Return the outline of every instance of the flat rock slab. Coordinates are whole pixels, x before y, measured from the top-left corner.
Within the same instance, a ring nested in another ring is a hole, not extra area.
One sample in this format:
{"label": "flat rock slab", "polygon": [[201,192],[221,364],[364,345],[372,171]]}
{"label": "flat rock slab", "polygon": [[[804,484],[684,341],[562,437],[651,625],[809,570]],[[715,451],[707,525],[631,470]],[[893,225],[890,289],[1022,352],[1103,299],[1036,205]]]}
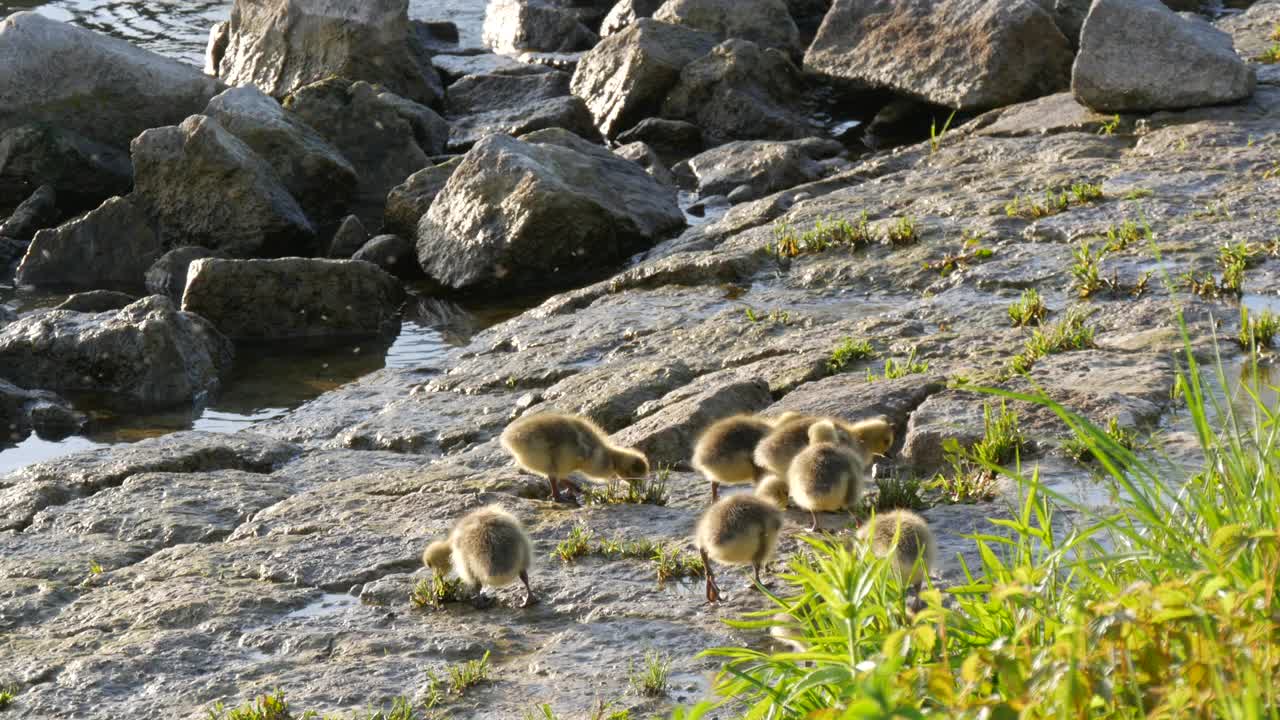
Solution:
{"label": "flat rock slab", "polygon": [[112,197],[91,212],[54,228],[38,232],[17,269],[16,281],[22,284],[60,289],[138,291],[144,288],[146,271],[162,256],[163,244],[158,229],[146,210],[126,198]]}
{"label": "flat rock slab", "polygon": [[396,334],[399,327],[399,309],[405,294],[397,278],[374,265],[363,261],[290,258],[271,260],[227,260],[208,258],[194,261],[189,268],[183,299],[183,310],[201,315],[231,339],[241,341],[317,340],[334,341]]}

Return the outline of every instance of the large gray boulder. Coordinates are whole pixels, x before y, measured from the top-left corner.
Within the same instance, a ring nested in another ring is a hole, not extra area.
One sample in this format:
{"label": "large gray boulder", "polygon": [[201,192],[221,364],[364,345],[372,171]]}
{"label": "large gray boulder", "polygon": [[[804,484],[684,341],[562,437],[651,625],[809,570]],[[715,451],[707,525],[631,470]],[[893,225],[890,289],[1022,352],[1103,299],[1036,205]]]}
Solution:
{"label": "large gray boulder", "polygon": [[125,147],[131,139],[147,128],[173,124],[203,108],[210,98],[223,88],[216,79],[203,75],[199,69],[136,47],[124,41],[104,36],[30,12],[14,13],[0,23],[0,131],[33,123],[46,123],[73,131],[87,138],[118,147]]}
{"label": "large gray boulder", "polygon": [[119,148],[93,141],[75,133],[45,124],[32,124],[12,128],[0,134],[0,208],[16,206],[42,185],[50,185],[56,191],[58,207],[68,215],[95,207],[108,197],[128,193],[132,183],[132,169],[127,153]]}
{"label": "large gray boulder", "polygon": [[109,198],[98,208],[59,227],[38,232],[17,269],[16,282],[25,285],[74,290],[109,289],[130,292],[144,289],[146,270],[164,253],[161,240],[146,211],[126,198]]}
{"label": "large gray boulder", "polygon": [[212,118],[195,114],[178,125],[149,130],[137,137],[131,147],[136,176],[133,200],[157,220],[164,246],[198,244],[239,257],[275,256],[308,253],[314,245],[315,233],[307,217],[267,162]]}
{"label": "large gray boulder", "polygon": [[145,282],[147,293],[154,295],[164,295],[180,305],[190,264],[199,259],[218,256],[218,252],[199,246],[185,246],[170,250],[154,262],[145,274]]}
{"label": "large gray boulder", "polygon": [[519,135],[547,128],[560,127],[586,138],[598,137],[592,116],[582,99],[570,93],[570,75],[564,72],[541,68],[537,71],[469,75],[450,86],[448,105],[450,128],[450,149],[465,150],[486,135],[495,134]]}
{"label": "large gray boulder", "polygon": [[838,149],[838,143],[800,140],[787,142],[755,141],[738,141],[725,144],[699,154],[687,160],[687,166],[696,179],[699,195],[726,195],[738,188],[746,188],[738,192],[738,199],[753,199],[818,179],[823,176],[823,166],[817,161]]}
{"label": "large gray boulder", "polygon": [[417,262],[415,246],[411,241],[395,234],[383,234],[373,238],[352,255],[351,260],[370,263],[399,278],[407,280],[421,278],[423,272]]}
{"label": "large gray boulder", "polygon": [[238,341],[337,340],[393,335],[399,328],[398,314],[405,293],[398,280],[368,262],[323,259],[285,258],[270,260],[199,259],[190,265],[182,306],[183,310],[203,316],[228,337]]}
{"label": "large gray boulder", "polygon": [[720,39],[737,38],[751,41],[761,46],[775,48],[798,55],[802,49],[796,25],[784,0],[667,0],[653,15],[653,19],[714,33]]}
{"label": "large gray boulder", "polygon": [[599,35],[602,39],[618,33],[627,28],[641,18],[650,18],[663,3],[663,0],[619,0],[610,10],[602,22]]}
{"label": "large gray boulder", "polygon": [[298,202],[310,220],[317,224],[328,224],[342,217],[358,183],[356,171],[343,155],[310,127],[289,113],[274,99],[251,85],[228,90],[212,99],[203,114],[217,120],[222,127],[245,143],[270,165],[285,187]]}
{"label": "large gray boulder", "polygon": [[683,227],[684,220],[671,189],[662,187],[637,165],[563,130],[544,130],[519,139],[495,135],[478,142],[451,176],[417,227],[417,256],[428,276],[453,289],[500,288],[506,291],[566,286],[585,274],[613,265]]}
{"label": "large gray boulder", "polygon": [[443,97],[443,86],[434,68],[421,57],[408,17],[408,0],[236,0],[232,10],[224,49],[218,60],[218,75],[231,85],[253,84],[278,99],[302,87],[335,76],[382,85],[394,93],[427,105],[437,105]]}
{"label": "large gray boulder", "polygon": [[799,110],[803,80],[799,71],[783,52],[772,48],[764,49],[752,42],[743,40],[729,40],[715,47],[709,54],[687,65],[663,105],[663,117],[687,120],[700,126],[709,145],[735,140],[760,139],[791,140],[816,134],[817,130]]}
{"label": "large gray boulder", "polygon": [[1157,0],[1097,0],[1088,14],[1081,36],[1080,49],[1072,73],[1072,92],[1082,104],[1101,112],[1144,112],[1229,103],[1252,95],[1255,84],[1255,73],[1236,53],[1230,36],[1205,22],[1181,17]]}
{"label": "large gray boulder", "polygon": [[576,13],[549,0],[490,0],[486,8],[482,34],[483,42],[497,53],[514,54],[526,51],[543,52],[571,52],[588,49],[598,41],[598,36],[583,24]]}
{"label": "large gray boulder", "polygon": [[717,42],[712,34],[649,19],[639,19],[625,30],[602,41],[581,58],[571,81],[571,92],[585,101],[601,133],[611,138],[635,125],[645,118],[657,114],[664,99],[677,82],[685,66],[710,52]]}
{"label": "large gray boulder", "polygon": [[47,184],[41,186],[17,207],[5,221],[0,223],[0,235],[21,240],[29,240],[40,230],[56,225],[61,216],[57,206],[56,192],[52,186]]}
{"label": "large gray boulder", "polygon": [[384,219],[384,228],[387,232],[410,238],[415,236],[418,223],[427,212],[435,198],[444,187],[456,168],[462,163],[463,156],[459,155],[443,163],[425,168],[413,174],[402,184],[392,189],[388,195]]}
{"label": "large gray boulder", "polygon": [[27,390],[0,378],[0,448],[11,442],[21,442],[34,429],[41,438],[60,439],[80,429],[86,420],[84,415],[76,411],[67,401],[53,393],[42,390]]}
{"label": "large gray boulder", "polygon": [[429,157],[443,151],[447,138],[447,126],[442,131],[431,119],[440,120],[431,110],[415,103],[406,103],[390,93],[382,93],[366,82],[352,82],[335,78],[303,87],[285,99],[284,105],[292,114],[313,128],[338,149],[353,164],[359,179],[353,211],[368,228],[379,228],[387,193],[413,173],[429,165]]}
{"label": "large gray boulder", "polygon": [[55,310],[30,314],[0,330],[0,375],[19,386],[57,391],[79,391],[103,393],[129,402],[134,409],[154,409],[199,403],[219,387],[221,376],[232,367],[233,347],[205,318],[179,311],[169,299],[151,295],[118,311],[94,314]]}
{"label": "large gray boulder", "polygon": [[803,59],[806,70],[868,86],[886,88],[929,102],[963,110],[981,110],[1007,105],[1056,92],[1069,85],[1072,49],[1048,10],[1037,0],[836,0]]}

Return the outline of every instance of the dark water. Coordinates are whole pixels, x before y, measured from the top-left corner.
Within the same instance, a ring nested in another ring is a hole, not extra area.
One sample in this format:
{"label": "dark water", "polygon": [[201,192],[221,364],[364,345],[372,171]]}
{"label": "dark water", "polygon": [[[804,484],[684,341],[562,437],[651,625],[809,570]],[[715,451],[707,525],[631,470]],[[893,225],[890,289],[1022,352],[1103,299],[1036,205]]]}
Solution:
{"label": "dark water", "polygon": [[[147,49],[197,65],[201,65],[210,27],[215,23],[228,18],[232,4],[231,0],[0,0],[0,17],[22,10],[34,10],[50,17],[124,39]],[[483,20],[485,0],[410,0],[410,17],[425,20],[450,20],[459,26],[461,46],[479,46],[480,27]]]}

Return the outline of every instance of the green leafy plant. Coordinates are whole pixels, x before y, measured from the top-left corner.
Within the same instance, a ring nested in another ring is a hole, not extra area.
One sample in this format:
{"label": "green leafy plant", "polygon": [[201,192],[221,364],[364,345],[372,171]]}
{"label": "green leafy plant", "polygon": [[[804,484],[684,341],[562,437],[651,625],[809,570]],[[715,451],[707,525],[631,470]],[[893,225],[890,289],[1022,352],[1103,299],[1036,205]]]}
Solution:
{"label": "green leafy plant", "polygon": [[1009,410],[1003,401],[995,414],[990,404],[984,404],[984,436],[970,448],[964,449],[954,437],[944,442],[944,457],[951,469],[949,473],[939,473],[930,483],[928,487],[941,493],[944,500],[951,503],[969,503],[989,500],[996,496],[997,469],[1016,459],[1025,442],[1016,414]]}
{"label": "green leafy plant", "polygon": [[875,480],[877,491],[873,501],[868,503],[868,509],[881,513],[896,509],[923,510],[930,506],[921,495],[922,484],[918,478],[912,475],[902,476],[896,475],[888,477],[880,477]]}
{"label": "green leafy plant", "polygon": [[1076,183],[1070,186],[1070,191],[1076,203],[1082,205],[1102,200],[1104,196],[1101,184],[1085,183]]}
{"label": "green leafy plant", "polygon": [[228,710],[220,703],[216,703],[208,712],[209,720],[292,720],[288,704],[282,691],[277,690],[274,694],[259,696],[248,704],[238,708]]}
{"label": "green leafy plant", "polygon": [[14,685],[8,685],[0,689],[0,710],[8,709],[13,703],[18,693],[18,688]]}
{"label": "green leafy plant", "polygon": [[978,234],[967,231],[962,236],[961,247],[958,252],[946,255],[939,261],[925,263],[924,268],[934,271],[945,277],[956,271],[990,258],[996,253],[993,249],[981,246],[982,237]]}
{"label": "green leafy plant", "polygon": [[1029,288],[1024,291],[1019,300],[1012,303],[1008,309],[1009,316],[1014,326],[1023,327],[1033,324],[1040,325],[1047,315],[1047,309],[1040,294],[1033,288]]}
{"label": "green leafy plant", "polygon": [[[1107,437],[1118,446],[1132,452],[1137,446],[1137,434],[1132,430],[1120,425],[1118,419],[1113,417],[1109,419],[1108,423],[1104,431]],[[1063,446],[1064,452],[1070,457],[1079,462],[1091,462],[1094,458],[1092,447],[1087,438],[1077,435],[1069,439]]]}
{"label": "green leafy plant", "polygon": [[669,478],[672,467],[668,464],[662,464],[651,480],[647,477],[631,481],[611,478],[603,487],[587,486],[583,492],[584,499],[590,504],[647,504],[665,506],[670,499]]}
{"label": "green leafy plant", "polygon": [[1254,57],[1255,61],[1266,64],[1271,64],[1280,63],[1280,43],[1275,43],[1262,53]]}
{"label": "green leafy plant", "polygon": [[1152,190],[1145,188],[1136,188],[1126,193],[1123,198],[1127,200],[1137,200],[1147,198],[1152,196],[1155,194]]}
{"label": "green leafy plant", "polygon": [[883,375],[877,376],[868,368],[867,373],[867,382],[873,382],[880,379],[892,380],[901,378],[913,374],[922,374],[929,371],[929,361],[917,361],[917,348],[913,347],[904,361],[898,362],[891,357],[885,359]]}
{"label": "green leafy plant", "polygon": [[852,363],[862,360],[874,358],[878,355],[868,340],[855,340],[850,337],[846,337],[841,342],[832,352],[826,364],[827,371],[833,374],[842,372]]}
{"label": "green leafy plant", "polygon": [[1126,220],[1118,226],[1113,226],[1108,229],[1106,234],[1107,242],[1104,247],[1104,252],[1117,252],[1122,251],[1132,244],[1148,240],[1151,235],[1151,229],[1147,223],[1139,224],[1131,220]]}
{"label": "green leafy plant", "polygon": [[642,667],[637,670],[632,664],[629,674],[629,682],[634,691],[642,695],[653,696],[665,695],[669,687],[669,682],[671,658],[653,649],[645,651]]}
{"label": "green leafy plant", "polygon": [[1078,247],[1072,251],[1073,263],[1070,269],[1073,280],[1072,286],[1081,298],[1087,298],[1103,288],[1105,283],[1101,275],[1101,260],[1106,252],[1094,253],[1088,241],[1082,241]]}
{"label": "green leafy plant", "polygon": [[589,553],[591,549],[591,541],[594,534],[588,527],[578,524],[571,529],[568,537],[558,543],[553,554],[565,563],[571,562]]}
{"label": "green leafy plant", "polygon": [[1241,305],[1241,326],[1237,336],[1237,341],[1241,347],[1252,354],[1258,354],[1271,347],[1276,336],[1280,329],[1280,317],[1268,310],[1251,316],[1247,306]]}
{"label": "green leafy plant", "polygon": [[432,577],[418,580],[410,592],[410,604],[417,609],[438,608],[449,602],[455,602],[465,599],[466,593],[464,585],[460,579],[437,573],[433,573]]}
{"label": "green leafy plant", "polygon": [[748,306],[743,310],[748,322],[755,323],[766,321],[772,324],[790,325],[790,312],[775,309],[764,313],[757,312],[754,308]]}
{"label": "green leafy plant", "polygon": [[1102,123],[1098,130],[1098,135],[1108,136],[1112,136],[1119,127],[1121,123],[1121,119],[1119,114],[1116,114],[1110,119]]}
{"label": "green leafy plant", "polygon": [[1035,329],[1032,336],[1027,341],[1022,352],[1013,357],[1003,373],[1007,376],[1028,372],[1037,360],[1047,355],[1090,348],[1094,346],[1094,330],[1086,324],[1090,312],[1085,307],[1073,306],[1067,310],[1059,321],[1049,326]]}
{"label": "green leafy plant", "polygon": [[906,591],[890,564],[844,542],[808,540],[809,552],[793,558],[773,606],[733,624],[758,631],[773,624],[774,613],[787,612],[807,648],[802,652],[766,652],[754,647],[722,647],[706,653],[725,664],[715,689],[738,717],[780,720],[816,718],[1102,718],[1123,720],[1188,718],[1271,718],[1280,704],[1280,593],[1276,593],[1280,563],[1280,411],[1259,394],[1243,412],[1223,400],[1230,390],[1209,388],[1184,331],[1185,352],[1177,383],[1199,446],[1197,467],[1187,470],[1185,462],[1135,455],[1098,427],[1044,396],[986,390],[1007,399],[1035,403],[1057,415],[1097,459],[1098,480],[1113,498],[1108,504],[1078,503],[1054,493],[1035,475],[1008,468],[1000,471],[1022,496],[1009,515],[991,519],[989,527],[968,537],[971,549],[959,557],[960,581],[945,589],[925,588],[913,613]]}
{"label": "green leafy plant", "polygon": [[572,562],[586,555],[593,554],[613,559],[637,559],[650,561],[654,566],[659,583],[675,578],[699,576],[704,575],[705,569],[699,555],[686,552],[673,543],[654,542],[646,539],[631,541],[625,541],[617,538],[594,541],[594,533],[579,524],[571,530],[569,537],[559,543],[553,554],[564,562]]}
{"label": "green leafy plant", "polygon": [[888,243],[895,246],[903,246],[913,244],[920,239],[919,229],[912,217],[908,216],[901,216],[886,229],[885,238]]}
{"label": "green leafy plant", "polygon": [[1044,194],[1044,203],[1038,202],[1031,196],[1017,196],[1005,204],[1005,211],[1008,216],[1032,220],[1055,215],[1068,210],[1073,204],[1080,205],[1088,204],[1103,199],[1102,185],[1086,183],[1075,183],[1064,189],[1054,190],[1046,190]]}
{"label": "green leafy plant", "polygon": [[829,216],[817,220],[810,230],[798,233],[790,224],[783,222],[776,224],[773,229],[774,242],[766,247],[767,252],[780,258],[791,258],[803,255],[819,253],[835,247],[850,247],[855,249],[873,242],[874,238],[870,229],[868,215],[864,210],[856,220],[834,219]]}
{"label": "green leafy plant", "polygon": [[459,664],[453,665],[448,668],[450,690],[455,695],[461,695],[468,689],[489,679],[490,667],[489,662],[490,654],[487,650],[481,658],[467,661]]}

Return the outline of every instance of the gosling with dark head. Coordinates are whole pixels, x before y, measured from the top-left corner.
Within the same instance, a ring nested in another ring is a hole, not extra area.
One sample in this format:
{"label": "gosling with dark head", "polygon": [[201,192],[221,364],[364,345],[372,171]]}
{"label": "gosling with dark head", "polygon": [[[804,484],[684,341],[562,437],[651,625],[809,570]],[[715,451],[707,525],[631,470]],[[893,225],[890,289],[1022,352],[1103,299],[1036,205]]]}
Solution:
{"label": "gosling with dark head", "polygon": [[[772,431],[757,444],[753,457],[754,463],[763,470],[782,478],[788,477],[789,468],[795,457],[809,445],[809,428],[823,418],[790,413],[775,423]],[[849,445],[856,442],[842,424],[832,421],[836,429],[839,441],[844,444]]]}
{"label": "gosling with dark head", "polygon": [[862,491],[867,469],[859,455],[846,445],[839,442],[840,434],[835,422],[827,419],[812,424],[808,431],[809,445],[796,456],[789,466],[788,481],[789,493],[798,506],[810,512],[812,521],[809,531],[818,531],[818,521],[816,513],[838,511],[855,505]]}
{"label": "gosling with dark head", "polygon": [[506,586],[519,578],[525,588],[526,593],[520,607],[527,607],[536,602],[531,589],[527,573],[532,561],[532,545],[519,520],[499,505],[490,505],[470,513],[457,522],[447,540],[440,540],[430,543],[423,554],[423,563],[442,576],[452,569],[472,592],[475,607],[482,609],[493,605],[493,599],[483,594],[483,587],[496,588]]}
{"label": "gosling with dark head", "polygon": [[876,458],[885,456],[893,446],[896,438],[894,427],[888,419],[883,417],[877,417],[860,420],[852,423],[842,423],[841,428],[843,432],[854,440],[853,449],[861,455],[865,465],[870,467]]}
{"label": "gosling with dark head", "polygon": [[[613,445],[603,430],[586,418],[558,413],[542,413],[518,419],[507,426],[499,439],[502,445],[524,470],[548,478],[554,501],[576,503],[572,490],[575,486],[568,476],[578,471],[591,478],[604,480],[618,478],[630,481],[642,479],[649,474],[649,463],[643,452]],[[562,482],[570,488],[567,498],[561,495],[560,486]]]}
{"label": "gosling with dark head", "polygon": [[696,541],[705,569],[707,603],[720,602],[721,594],[715,579],[711,560],[728,565],[752,565],[755,581],[761,585],[760,568],[773,557],[783,521],[782,511],[770,501],[751,494],[741,493],[726,497],[712,504],[701,516],[696,529]]}

